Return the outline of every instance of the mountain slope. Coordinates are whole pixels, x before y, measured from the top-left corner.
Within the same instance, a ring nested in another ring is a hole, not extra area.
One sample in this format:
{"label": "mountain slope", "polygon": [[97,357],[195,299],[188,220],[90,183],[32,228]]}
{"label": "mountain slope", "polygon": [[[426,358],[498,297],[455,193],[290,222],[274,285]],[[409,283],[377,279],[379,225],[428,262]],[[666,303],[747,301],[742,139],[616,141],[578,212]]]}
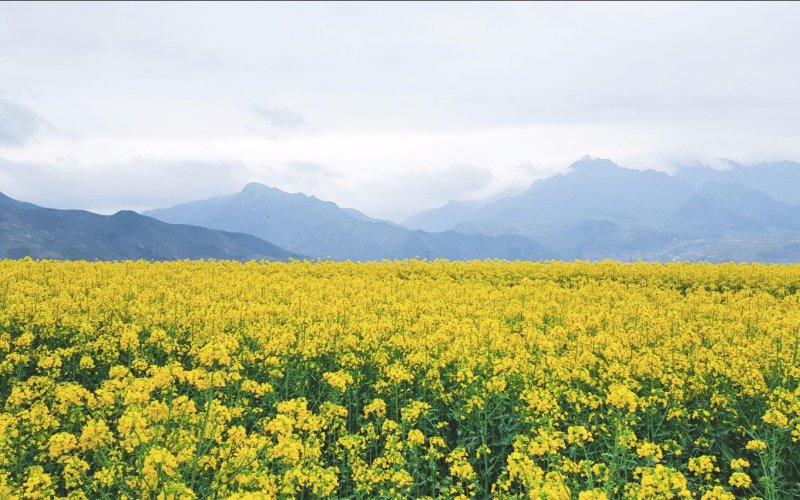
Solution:
{"label": "mountain slope", "polygon": [[444,205],[440,207],[427,210],[414,215],[406,219],[402,224],[405,227],[413,230],[417,229],[432,232],[441,232],[449,230],[463,221],[465,217],[482,207],[484,203],[477,201],[466,201],[450,200]]}
{"label": "mountain slope", "polygon": [[769,162],[752,165],[743,165],[733,162],[728,162],[728,168],[723,170],[719,169],[714,169],[704,165],[683,167],[677,171],[675,176],[695,186],[699,187],[709,182],[724,183],[736,183],[761,192],[774,199],[790,206],[800,206],[800,163],[788,161],[781,162]]}
{"label": "mountain slope", "polygon": [[622,168],[610,161],[586,158],[570,166],[570,172],[534,182],[529,189],[520,195],[491,203],[467,215],[466,220],[453,229],[460,231],[495,235],[508,233],[523,235],[537,240],[559,252],[567,258],[644,258],[653,250],[675,241],[675,234],[660,228],[657,222],[676,210],[690,198],[693,189],[686,183],[661,172],[636,170]]}
{"label": "mountain slope", "polygon": [[709,182],[702,185],[686,204],[665,221],[664,225],[683,236],[705,238],[726,236],[759,235],[783,231],[794,232],[800,231],[800,212],[796,209],[778,201],[757,190],[749,189],[739,184],[729,183]]}
{"label": "mountain slope", "polygon": [[[518,195],[501,199],[476,208],[461,202],[452,202],[447,205],[446,218],[448,224],[438,224],[442,228],[489,234],[517,233],[536,239],[541,235],[548,235],[585,220],[609,220],[619,224],[652,224],[678,209],[692,195],[692,188],[688,183],[664,173],[622,168],[608,160],[587,157],[571,165],[570,172],[535,181],[527,190]],[[410,218],[417,225],[422,227],[440,222],[443,218],[443,207],[437,211],[426,211]]]}
{"label": "mountain slope", "polygon": [[[673,176],[662,172],[627,169],[606,160],[586,158],[570,166],[570,172],[535,181],[523,194],[502,199],[476,207],[454,201],[439,209],[423,212],[409,219],[419,226],[446,228],[470,234],[502,235],[517,234],[531,238],[555,250],[564,258],[671,260],[676,257],[698,260],[707,258],[711,260],[773,258],[777,261],[800,261],[800,254],[792,255],[800,236],[800,207],[792,206],[746,184],[708,179],[727,179],[734,174],[703,168],[684,169],[683,175]],[[792,194],[800,183],[800,164],[781,163],[764,165],[767,180],[755,178],[756,168],[741,168],[735,175],[774,191]],[[788,188],[777,182],[781,175],[787,180]]]}
{"label": "mountain slope", "polygon": [[213,228],[247,233],[266,239],[292,251],[313,257],[360,260],[419,257],[461,259],[488,258],[523,259],[537,260],[557,257],[553,252],[528,239],[515,236],[488,237],[483,235],[467,235],[451,231],[433,234],[422,231],[413,231],[382,221],[366,218],[361,214],[354,216],[350,210],[339,208],[336,204],[298,193],[292,194],[256,183],[250,183],[240,193],[144,212],[165,222],[194,224]]}
{"label": "mountain slope", "polygon": [[80,210],[55,210],[17,201],[0,194],[0,258],[19,258],[24,257],[79,260],[112,260],[135,259],[163,260],[198,259],[208,258],[241,260],[258,259],[284,260],[297,255],[250,235],[230,233],[186,225],[169,224],[129,211],[122,211],[108,217]]}

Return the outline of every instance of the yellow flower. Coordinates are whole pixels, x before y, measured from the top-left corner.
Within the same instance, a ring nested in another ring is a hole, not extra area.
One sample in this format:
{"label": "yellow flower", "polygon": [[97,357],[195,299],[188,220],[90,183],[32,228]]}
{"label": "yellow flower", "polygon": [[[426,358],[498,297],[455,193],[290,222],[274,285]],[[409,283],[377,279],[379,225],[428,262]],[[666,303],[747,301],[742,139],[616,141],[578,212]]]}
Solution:
{"label": "yellow flower", "polygon": [[751,484],[751,479],[746,473],[742,472],[734,472],[729,479],[729,484],[734,487],[741,488],[748,488]]}
{"label": "yellow flower", "polygon": [[369,418],[370,415],[374,415],[379,418],[385,417],[387,407],[385,401],[381,399],[376,398],[369,404],[365,406],[364,410],[364,414],[365,418]]}
{"label": "yellow flower", "polygon": [[727,491],[721,486],[714,486],[712,489],[707,491],[702,495],[701,500],[735,500],[736,496]]}
{"label": "yellow flower", "polygon": [[507,386],[507,380],[503,377],[498,376],[494,376],[486,383],[486,390],[489,392],[496,392],[501,393],[505,391]]}
{"label": "yellow flower", "polygon": [[85,461],[76,456],[63,457],[60,461],[64,466],[63,473],[63,478],[67,489],[74,490],[84,486],[84,479],[90,469],[90,465]]}
{"label": "yellow flower", "polygon": [[450,466],[450,474],[454,477],[464,481],[470,481],[476,478],[476,475],[472,466],[467,460],[468,456],[466,451],[461,447],[454,449],[447,457],[446,461]]}
{"label": "yellow flower", "polygon": [[768,424],[774,425],[781,428],[789,428],[789,421],[786,415],[779,411],[775,409],[770,409],[764,414],[763,421]]}
{"label": "yellow flower", "polygon": [[736,458],[731,461],[730,465],[732,469],[743,469],[749,467],[750,465],[749,461],[745,459],[740,458]]}
{"label": "yellow flower", "polygon": [[28,475],[23,486],[23,497],[27,499],[53,498],[55,494],[53,481],[51,476],[45,472],[41,466],[31,466],[28,470]]}
{"label": "yellow flower", "polygon": [[397,363],[392,364],[385,369],[387,378],[393,383],[410,382],[413,380],[413,374],[408,371],[406,367],[401,364]]}
{"label": "yellow flower", "polygon": [[[647,457],[651,458],[653,462],[657,463],[661,461],[663,457],[663,453],[661,447],[656,444],[649,442],[643,442],[637,449],[637,455],[641,458]],[[690,463],[690,471],[691,469],[691,461]]]}
{"label": "yellow flower", "polygon": [[87,370],[95,368],[95,363],[92,357],[88,356],[89,355],[85,355],[80,358],[79,362],[79,366],[81,369],[85,369]]}
{"label": "yellow flower", "polygon": [[420,416],[424,416],[431,409],[431,405],[427,403],[418,401],[413,401],[407,406],[401,409],[401,417],[402,421],[408,424],[412,424],[416,423]]}
{"label": "yellow flower", "polygon": [[583,426],[569,426],[567,434],[567,443],[581,446],[588,442],[592,442],[593,438],[591,432]]}
{"label": "yellow flower", "polygon": [[407,439],[408,443],[412,445],[412,446],[416,446],[424,444],[425,436],[419,429],[413,429],[408,432]]}
{"label": "yellow flower", "polygon": [[79,442],[81,449],[85,451],[93,450],[101,447],[109,443],[112,439],[110,430],[105,422],[102,420],[89,419],[83,427]]}
{"label": "yellow flower", "polygon": [[101,469],[93,475],[93,481],[99,485],[105,488],[109,488],[114,483],[116,475],[113,468],[106,467]]}
{"label": "yellow flower", "polygon": [[640,498],[691,498],[691,494],[689,490],[685,477],[679,472],[671,468],[658,464],[654,468],[636,469],[641,476],[640,484],[636,495]]}
{"label": "yellow flower", "polygon": [[139,337],[140,329],[137,325],[127,324],[122,328],[119,339],[120,343],[120,348],[123,350],[134,350],[139,347],[140,341]]}
{"label": "yellow flower", "polygon": [[50,437],[48,446],[48,450],[51,458],[57,458],[73,450],[78,447],[78,441],[74,435],[65,432],[61,432]]}
{"label": "yellow flower", "polygon": [[609,389],[606,399],[606,402],[610,405],[617,408],[626,409],[631,413],[635,412],[638,404],[636,396],[627,386],[620,384],[612,384]]}
{"label": "yellow flower", "polygon": [[122,379],[130,375],[130,371],[127,367],[119,365],[111,366],[109,370],[109,375],[108,375],[110,379]]}
{"label": "yellow flower", "polygon": [[153,447],[148,453],[145,458],[142,471],[145,477],[149,480],[157,481],[160,473],[170,477],[176,476],[175,475],[178,464],[176,457],[171,453],[162,447]]}
{"label": "yellow flower", "polygon": [[711,478],[712,473],[721,471],[715,464],[716,462],[716,457],[704,455],[694,458],[690,458],[688,466],[689,471],[697,476],[701,476],[708,480]]}
{"label": "yellow flower", "polygon": [[578,500],[608,500],[608,497],[604,490],[597,489],[592,490],[579,492],[578,496]]}
{"label": "yellow flower", "polygon": [[338,390],[342,392],[346,391],[348,386],[353,384],[354,381],[352,376],[345,371],[338,371],[336,372],[325,372],[323,375],[323,379],[330,385]]}

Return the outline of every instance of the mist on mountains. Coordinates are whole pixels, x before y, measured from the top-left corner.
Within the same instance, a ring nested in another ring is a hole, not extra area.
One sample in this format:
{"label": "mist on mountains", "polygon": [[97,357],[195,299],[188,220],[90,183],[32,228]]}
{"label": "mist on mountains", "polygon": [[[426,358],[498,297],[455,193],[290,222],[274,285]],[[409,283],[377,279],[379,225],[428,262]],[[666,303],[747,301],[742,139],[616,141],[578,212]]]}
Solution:
{"label": "mist on mountains", "polygon": [[786,186],[796,178],[800,187],[800,164],[788,162],[750,166],[734,164],[724,171],[698,166],[681,167],[675,175],[655,171],[623,168],[610,160],[586,157],[570,166],[568,172],[536,181],[519,194],[481,201],[451,201],[439,208],[418,213],[405,221],[402,227],[299,193],[291,194],[253,182],[238,193],[145,212],[166,222],[190,224],[251,234],[305,256],[360,260],[413,257],[533,259],[602,259],[670,261],[677,260],[800,262],[797,250],[800,237],[800,196]]}

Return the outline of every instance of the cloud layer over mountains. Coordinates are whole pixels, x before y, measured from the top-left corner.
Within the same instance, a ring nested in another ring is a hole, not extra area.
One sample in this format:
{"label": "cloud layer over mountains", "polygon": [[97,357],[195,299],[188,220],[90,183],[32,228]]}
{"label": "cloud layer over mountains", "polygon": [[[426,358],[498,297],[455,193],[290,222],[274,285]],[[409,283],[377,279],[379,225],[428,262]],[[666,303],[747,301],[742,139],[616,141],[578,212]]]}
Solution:
{"label": "cloud layer over mountains", "polygon": [[[439,208],[418,213],[401,225],[368,217],[364,213],[300,193],[290,193],[258,183],[248,183],[241,191],[137,214],[128,210],[108,217],[81,211],[48,209],[4,197],[0,199],[0,257],[17,258],[28,255],[36,257],[104,259],[143,258],[159,260],[182,258],[229,258],[243,260],[263,258],[327,258],[358,261],[411,258],[542,260],[603,259],[665,261],[735,261],[800,262],[800,192],[786,187],[800,185],[800,164],[787,162],[748,166],[732,164],[723,171],[700,166],[687,167],[671,175],[662,172],[622,168],[610,160],[586,158],[571,165],[565,173],[538,180],[520,193],[474,201],[452,201]],[[315,164],[300,167],[316,171]]]}
{"label": "cloud layer over mountains", "polygon": [[[788,2],[547,3],[543,2],[429,3],[43,3],[5,2],[0,7],[0,191],[47,207],[94,209],[109,214],[125,208],[156,208],[232,191],[253,180],[288,191],[304,191],[394,222],[452,199],[481,199],[559,172],[585,152],[641,168],[672,169],[691,159],[730,158],[747,164],[780,159],[800,161],[800,65],[796,64],[800,35],[800,4]],[[175,168],[191,167],[189,176],[175,177]]]}
{"label": "cloud layer over mountains", "polygon": [[[426,211],[408,219],[404,224],[410,231],[382,221],[371,220],[360,214],[356,217],[334,204],[300,194],[290,194],[258,184],[250,184],[240,193],[147,212],[151,216],[173,223],[185,223],[252,234],[306,256],[367,260],[413,256],[461,258],[517,258],[686,260],[800,262],[800,193],[785,186],[800,185],[800,164],[786,162],[754,166],[730,165],[726,171],[695,166],[679,170],[676,175],[622,168],[609,160],[586,158],[570,166],[569,172],[536,181],[523,193],[491,200],[466,202],[452,201],[438,209]],[[528,256],[511,257],[526,239]]]}

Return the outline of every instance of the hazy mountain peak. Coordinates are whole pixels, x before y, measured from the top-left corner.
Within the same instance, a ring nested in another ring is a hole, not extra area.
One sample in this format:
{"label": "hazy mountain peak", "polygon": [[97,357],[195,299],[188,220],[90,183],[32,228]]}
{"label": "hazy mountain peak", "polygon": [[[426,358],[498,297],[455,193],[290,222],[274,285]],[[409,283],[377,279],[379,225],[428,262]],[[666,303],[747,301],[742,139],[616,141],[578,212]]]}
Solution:
{"label": "hazy mountain peak", "polygon": [[482,200],[466,201],[462,201],[450,199],[442,206],[424,211],[408,218],[403,222],[403,226],[413,230],[418,229],[433,232],[441,232],[450,229],[459,223],[465,214],[477,210],[486,203]]}
{"label": "hazy mountain peak", "polygon": [[261,183],[255,182],[250,182],[244,186],[240,192],[243,195],[250,196],[254,196],[272,193],[285,193],[278,189]]}
{"label": "hazy mountain peak", "polygon": [[266,189],[269,189],[269,187],[261,183],[255,182],[249,182],[243,187],[241,191],[242,193],[251,192],[255,192]]}
{"label": "hazy mountain peak", "polygon": [[116,217],[141,217],[141,215],[134,211],[130,210],[120,210],[111,216]]}
{"label": "hazy mountain peak", "polygon": [[594,171],[601,170],[613,170],[622,169],[624,168],[609,159],[595,158],[588,155],[570,165],[569,169],[572,171],[579,172],[590,170]]}
{"label": "hazy mountain peak", "polygon": [[273,201],[282,200],[313,200],[325,203],[333,203],[323,201],[312,195],[308,195],[301,192],[288,192],[281,189],[256,182],[250,182],[243,187],[238,196],[246,199],[267,200]]}
{"label": "hazy mountain peak", "polygon": [[147,212],[151,215],[167,222],[196,224],[219,229],[248,233],[264,238],[292,251],[312,257],[363,260],[376,260],[411,257],[464,259],[485,258],[530,259],[553,258],[555,254],[531,240],[520,236],[502,236],[470,235],[451,232],[433,234],[421,231],[413,231],[387,222],[369,218],[356,210],[340,208],[337,204],[299,193],[291,194],[252,182],[234,197],[200,201]]}

